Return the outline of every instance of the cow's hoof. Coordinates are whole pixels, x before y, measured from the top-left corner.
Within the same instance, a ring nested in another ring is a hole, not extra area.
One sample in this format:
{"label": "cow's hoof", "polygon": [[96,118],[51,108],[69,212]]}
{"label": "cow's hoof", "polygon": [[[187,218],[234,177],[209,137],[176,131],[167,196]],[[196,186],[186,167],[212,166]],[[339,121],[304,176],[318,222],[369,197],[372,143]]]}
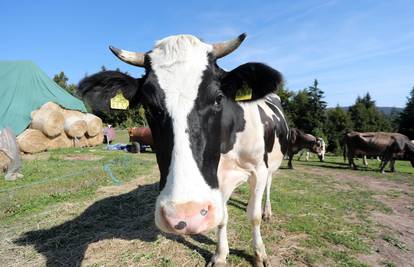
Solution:
{"label": "cow's hoof", "polygon": [[228,266],[226,262],[215,262],[213,259],[205,266],[210,267],[226,267]]}
{"label": "cow's hoof", "polygon": [[210,267],[224,267],[228,266],[225,259],[223,261],[223,257],[219,257],[218,255],[214,255],[211,259],[209,263],[205,266]]}
{"label": "cow's hoof", "polygon": [[270,261],[268,257],[267,256],[265,257],[256,257],[254,265],[256,267],[271,267]]}
{"label": "cow's hoof", "polygon": [[268,222],[270,221],[272,216],[271,212],[265,212],[267,211],[263,212],[262,217],[263,221]]}

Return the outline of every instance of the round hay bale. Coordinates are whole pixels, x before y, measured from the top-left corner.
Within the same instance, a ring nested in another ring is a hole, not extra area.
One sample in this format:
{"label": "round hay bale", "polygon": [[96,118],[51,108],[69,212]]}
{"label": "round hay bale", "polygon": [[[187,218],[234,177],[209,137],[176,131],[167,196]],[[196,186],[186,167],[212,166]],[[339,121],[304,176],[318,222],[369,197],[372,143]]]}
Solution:
{"label": "round hay bale", "polygon": [[88,146],[92,146],[90,147],[96,146],[102,144],[104,140],[104,136],[103,131],[100,131],[96,136],[88,138],[87,140],[88,142]]}
{"label": "round hay bale", "polygon": [[7,166],[11,163],[11,159],[7,156],[7,154],[2,151],[0,151],[0,172],[6,170]]}
{"label": "round hay bale", "polygon": [[31,112],[31,117],[33,120],[33,118],[38,111],[39,110],[35,110]]}
{"label": "round hay bale", "polygon": [[63,130],[64,117],[60,111],[46,108],[42,108],[32,113],[32,119],[31,128],[39,130],[49,137],[54,137],[59,135]]}
{"label": "round hay bale", "polygon": [[63,109],[62,112],[65,119],[64,128],[64,130],[69,137],[76,138],[80,138],[85,135],[87,129],[87,125],[85,121],[84,120],[85,114],[79,111],[73,110],[67,110]]}
{"label": "round hay bale", "polygon": [[64,115],[65,119],[69,117],[77,117],[81,119],[84,119],[85,114],[79,111],[75,110],[70,110],[62,109],[63,117]]}
{"label": "round hay bale", "polygon": [[74,140],[68,137],[64,131],[62,134],[54,138],[49,140],[48,147],[48,149],[69,148],[74,146]]}
{"label": "round hay bale", "polygon": [[27,153],[35,153],[40,152],[46,150],[49,142],[49,138],[40,131],[35,129],[27,129],[17,137],[17,142],[21,151]]}
{"label": "round hay bale", "polygon": [[86,132],[87,128],[87,126],[86,122],[82,119],[76,116],[65,117],[64,128],[64,130],[66,134],[70,137],[76,138],[80,138],[84,136]]}
{"label": "round hay bale", "polygon": [[62,109],[59,105],[53,102],[49,102],[45,103],[44,105],[42,105],[40,109],[45,109],[54,110],[61,111]]}
{"label": "round hay bale", "polygon": [[87,147],[88,145],[88,140],[86,136],[81,136],[83,137],[77,138],[74,140],[74,146],[77,147]]}
{"label": "round hay bale", "polygon": [[97,135],[101,132],[102,132],[103,127],[102,124],[102,120],[98,117],[92,114],[88,113],[84,116],[84,120],[86,121],[87,125],[87,134],[89,137],[93,137]]}

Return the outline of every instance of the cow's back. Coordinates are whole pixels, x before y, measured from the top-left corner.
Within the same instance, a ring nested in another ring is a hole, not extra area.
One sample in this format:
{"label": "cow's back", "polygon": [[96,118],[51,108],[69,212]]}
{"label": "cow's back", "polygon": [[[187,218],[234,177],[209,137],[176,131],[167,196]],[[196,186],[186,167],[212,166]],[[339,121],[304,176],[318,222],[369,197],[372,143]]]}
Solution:
{"label": "cow's back", "polygon": [[397,139],[404,140],[409,138],[403,135],[398,133],[376,132],[351,132],[346,135],[346,141],[348,148],[353,154],[357,155],[376,156],[380,155],[386,151],[393,143]]}
{"label": "cow's back", "polygon": [[262,99],[249,102],[240,102],[239,104],[242,109],[245,123],[243,131],[236,133],[236,140],[232,149],[227,153],[222,155],[222,159],[227,162],[231,161],[238,166],[236,167],[243,172],[249,172],[264,164],[270,171],[276,170],[280,165],[287,150],[289,129],[281,105],[279,97],[275,94],[271,94]]}

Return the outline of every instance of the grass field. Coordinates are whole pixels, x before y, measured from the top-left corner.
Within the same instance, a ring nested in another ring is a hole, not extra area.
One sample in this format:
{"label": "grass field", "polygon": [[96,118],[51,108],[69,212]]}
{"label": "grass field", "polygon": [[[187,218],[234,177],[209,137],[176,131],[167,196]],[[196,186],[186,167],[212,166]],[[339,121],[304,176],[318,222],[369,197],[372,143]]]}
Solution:
{"label": "grass field", "polygon": [[[2,266],[139,266],[204,266],[215,250],[215,231],[195,236],[177,236],[161,234],[156,228],[153,221],[154,204],[157,193],[158,172],[153,153],[132,154],[116,151],[107,151],[104,146],[91,149],[71,149],[51,151],[23,160],[23,180],[12,182],[0,181],[0,254]],[[309,162],[293,161],[295,170],[281,169],[275,174],[272,189],[273,216],[270,222],[262,222],[262,233],[268,253],[274,266],[410,266],[414,251],[414,169],[406,162],[397,162],[396,167],[398,172],[383,175],[378,172],[378,162],[370,159],[368,167],[361,167],[359,171],[349,170],[340,157],[328,156],[325,162],[321,164],[314,156]],[[228,230],[230,250],[229,264],[233,266],[249,266],[252,260],[251,231],[245,213],[249,189],[244,185],[235,191],[229,203],[229,225]],[[356,163],[363,166],[361,159]]]}

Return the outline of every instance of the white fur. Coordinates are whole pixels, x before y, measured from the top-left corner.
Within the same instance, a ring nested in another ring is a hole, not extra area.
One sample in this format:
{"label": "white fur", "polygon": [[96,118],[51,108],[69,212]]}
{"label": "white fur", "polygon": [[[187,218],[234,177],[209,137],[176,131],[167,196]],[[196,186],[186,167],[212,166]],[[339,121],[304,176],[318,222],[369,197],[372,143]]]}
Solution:
{"label": "white fur", "polygon": [[[285,119],[284,113],[280,110],[278,106],[274,104],[270,101],[266,102],[268,103],[277,109],[281,115],[285,124],[287,130],[288,129],[289,129],[286,118]],[[272,97],[276,97],[280,102],[280,98],[279,96],[275,94],[271,94]],[[287,134],[287,139],[289,136],[289,131]],[[279,117],[278,120],[280,121]]]}
{"label": "white fur", "polygon": [[[279,142],[276,138],[272,152],[268,154],[268,159],[269,167],[266,168],[263,158],[265,147],[263,136],[264,132],[263,126],[257,106],[258,105],[263,109],[268,116],[272,116],[274,113],[265,103],[264,99],[240,104],[244,112],[245,126],[244,131],[236,133],[236,141],[232,150],[225,154],[221,155],[219,166],[218,174],[220,186],[223,196],[223,201],[226,202],[235,188],[243,182],[248,181],[250,185],[250,197],[247,209],[247,215],[252,224],[253,230],[253,246],[256,256],[256,261],[260,265],[264,262],[268,263],[268,259],[262,239],[260,231],[260,223],[262,214],[261,203],[266,186],[266,204],[264,210],[264,215],[271,216],[270,191],[272,173],[278,169],[283,159]],[[208,266],[212,266],[218,263],[225,263],[229,251],[227,237],[227,215],[219,226],[217,235],[218,239],[217,249]]]}
{"label": "white fur", "polygon": [[[212,51],[212,46],[204,43],[194,36],[188,35],[179,35],[169,37],[157,42],[155,47],[149,55],[151,59],[152,67],[161,88],[164,92],[166,97],[165,101],[167,110],[172,119],[174,136],[174,142],[170,166],[166,184],[157,201],[157,209],[162,205],[170,203],[174,205],[189,202],[201,202],[212,201],[217,210],[218,215],[217,219],[221,221],[222,213],[221,193],[217,190],[212,190],[205,181],[194,159],[190,146],[189,137],[186,131],[188,128],[187,118],[194,105],[202,78],[203,73],[207,67],[208,63],[208,53]],[[156,216],[159,215],[157,210]]]}

